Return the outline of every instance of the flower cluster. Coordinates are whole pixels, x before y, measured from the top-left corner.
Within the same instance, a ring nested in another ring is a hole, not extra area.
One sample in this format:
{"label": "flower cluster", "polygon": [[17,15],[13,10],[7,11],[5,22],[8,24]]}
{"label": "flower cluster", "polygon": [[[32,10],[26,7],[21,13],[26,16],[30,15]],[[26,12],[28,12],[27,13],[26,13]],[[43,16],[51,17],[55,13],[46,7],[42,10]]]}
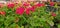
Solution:
{"label": "flower cluster", "polygon": [[[16,12],[16,14],[20,14],[21,16],[25,11],[27,15],[30,14],[30,11],[34,12],[36,8],[43,7],[45,5],[42,3],[38,3],[32,6],[31,7],[30,3],[25,2],[25,4],[24,2],[22,7],[17,7]],[[24,9],[24,7],[25,7],[25,8]]]}
{"label": "flower cluster", "polygon": [[[49,2],[50,6],[47,7],[48,6],[44,6],[48,4],[37,2],[23,2],[21,3],[7,3],[6,6],[2,6],[4,5],[0,4],[0,28],[50,28],[52,25],[52,27],[56,25],[55,21],[56,23],[58,19],[59,23],[60,21],[59,22],[60,14],[60,10],[59,12],[57,8],[56,13],[55,11],[54,13],[53,9],[51,9],[52,11],[46,11],[50,9],[50,8],[48,7],[55,7],[54,10],[56,7],[54,6],[56,6],[54,2]],[[47,9],[47,8],[48,8],[49,9]],[[57,20],[56,21],[56,19],[57,19]]]}
{"label": "flower cluster", "polygon": [[[45,4],[44,3],[40,3],[38,2],[34,3],[33,7],[30,3],[26,2],[24,2],[23,1],[22,6],[17,7],[16,10],[16,14],[23,15],[25,11],[27,15],[30,14],[30,11],[34,12],[36,9],[37,8],[45,6]],[[7,6],[9,8],[14,8],[15,6],[15,4],[13,3],[8,3]],[[54,2],[50,2],[50,6],[54,6]]]}

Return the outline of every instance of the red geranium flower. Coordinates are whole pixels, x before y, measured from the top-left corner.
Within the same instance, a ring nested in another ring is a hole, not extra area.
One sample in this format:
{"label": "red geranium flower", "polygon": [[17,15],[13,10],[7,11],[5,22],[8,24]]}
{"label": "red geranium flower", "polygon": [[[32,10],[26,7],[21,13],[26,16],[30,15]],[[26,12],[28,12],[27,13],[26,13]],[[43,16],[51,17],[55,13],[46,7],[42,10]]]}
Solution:
{"label": "red geranium flower", "polygon": [[0,11],[0,13],[1,15],[5,15],[7,13],[4,11]]}
{"label": "red geranium flower", "polygon": [[26,14],[30,14],[30,11],[34,12],[35,10],[35,8],[34,7],[30,7],[26,9]]}
{"label": "red geranium flower", "polygon": [[53,6],[54,4],[54,2],[50,2],[50,6]]}
{"label": "red geranium flower", "polygon": [[22,7],[20,7],[16,9],[16,14],[18,14],[22,15],[24,12],[24,8]]}
{"label": "red geranium flower", "polygon": [[55,18],[56,15],[53,11],[52,16],[54,16]]}
{"label": "red geranium flower", "polygon": [[9,8],[13,8],[15,5],[16,4],[10,3],[6,6]]}
{"label": "red geranium flower", "polygon": [[18,2],[14,3],[17,4],[18,4]]}
{"label": "red geranium flower", "polygon": [[29,8],[32,12],[34,12],[36,8],[32,6],[33,7]]}
{"label": "red geranium flower", "polygon": [[35,9],[32,5],[32,7],[26,8],[33,12],[35,11]]}
{"label": "red geranium flower", "polygon": [[27,15],[30,14],[30,10],[28,9],[26,9],[26,13]]}
{"label": "red geranium flower", "polygon": [[23,6],[29,6],[30,4],[26,2],[25,3],[24,1]]}
{"label": "red geranium flower", "polygon": [[42,3],[38,3],[38,4],[35,5],[39,7],[46,5]]}
{"label": "red geranium flower", "polygon": [[0,8],[4,7],[4,6],[1,2],[0,4]]}
{"label": "red geranium flower", "polygon": [[35,9],[38,7],[35,5],[31,6]]}

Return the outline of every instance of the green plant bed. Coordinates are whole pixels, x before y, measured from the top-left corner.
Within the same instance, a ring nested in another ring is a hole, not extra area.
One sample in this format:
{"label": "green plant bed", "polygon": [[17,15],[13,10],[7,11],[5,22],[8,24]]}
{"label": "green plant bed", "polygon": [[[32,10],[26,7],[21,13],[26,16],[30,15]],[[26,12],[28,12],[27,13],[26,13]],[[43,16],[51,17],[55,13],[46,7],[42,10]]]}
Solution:
{"label": "green plant bed", "polygon": [[[47,6],[46,7],[44,3],[38,3],[36,4],[34,2],[31,3],[30,1],[30,4],[29,3],[25,3],[23,4],[23,3],[11,3],[6,5],[6,6],[0,8],[0,28],[60,28],[59,26],[60,26],[59,24],[60,24],[60,10],[59,9],[57,10],[55,8],[59,7],[56,4],[54,5],[54,3],[53,2],[49,3],[50,4],[51,8],[50,7],[51,11],[49,10],[49,11],[47,11],[48,9],[47,9]],[[53,9],[51,9],[52,8],[52,6],[54,7]],[[53,3],[53,4],[52,3]],[[53,5],[54,5],[54,6]],[[53,10],[53,11],[52,11]]]}

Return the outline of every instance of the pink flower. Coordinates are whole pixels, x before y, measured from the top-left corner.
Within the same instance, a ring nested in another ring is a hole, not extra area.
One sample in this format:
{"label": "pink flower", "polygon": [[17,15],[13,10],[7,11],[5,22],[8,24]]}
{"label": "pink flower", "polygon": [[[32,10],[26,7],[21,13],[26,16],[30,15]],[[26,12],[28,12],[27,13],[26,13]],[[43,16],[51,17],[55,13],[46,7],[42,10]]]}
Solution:
{"label": "pink flower", "polygon": [[12,3],[11,3],[7,5],[8,8],[12,8],[16,5]]}
{"label": "pink flower", "polygon": [[36,8],[32,6],[30,9],[33,13],[34,12]]}
{"label": "pink flower", "polygon": [[0,11],[0,14],[5,16],[6,15],[5,11]]}
{"label": "pink flower", "polygon": [[22,7],[20,7],[16,9],[16,14],[18,14],[22,15],[24,12],[24,8]]}
{"label": "pink flower", "polygon": [[50,6],[53,6],[54,4],[54,2],[50,2]]}
{"label": "pink flower", "polygon": [[27,15],[30,14],[30,10],[28,9],[26,9],[26,13]]}
{"label": "pink flower", "polygon": [[29,6],[30,4],[25,2],[24,1],[23,6]]}
{"label": "pink flower", "polygon": [[34,7],[30,7],[26,9],[26,13],[27,15],[30,14],[30,11],[34,12],[35,10],[35,8]]}
{"label": "pink flower", "polygon": [[38,7],[40,7],[46,5],[42,3],[39,3],[35,5]]}
{"label": "pink flower", "polygon": [[32,7],[26,8],[33,12],[35,11],[35,9],[32,5]]}
{"label": "pink flower", "polygon": [[35,5],[31,6],[35,9],[38,7]]}
{"label": "pink flower", "polygon": [[53,14],[51,15],[55,17],[57,15],[55,13],[51,13]]}
{"label": "pink flower", "polygon": [[4,7],[4,4],[0,3],[0,8]]}
{"label": "pink flower", "polygon": [[14,3],[17,4],[18,4],[18,2]]}

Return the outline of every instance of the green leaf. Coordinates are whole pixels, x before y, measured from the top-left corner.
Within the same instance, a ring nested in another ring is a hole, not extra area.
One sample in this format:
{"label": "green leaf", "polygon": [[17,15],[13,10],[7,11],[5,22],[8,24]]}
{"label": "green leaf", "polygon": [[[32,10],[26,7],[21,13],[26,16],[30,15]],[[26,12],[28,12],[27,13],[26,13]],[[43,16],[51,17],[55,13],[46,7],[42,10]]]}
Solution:
{"label": "green leaf", "polygon": [[4,25],[7,26],[12,23],[8,20],[6,20],[5,22],[4,20]]}
{"label": "green leaf", "polygon": [[38,15],[38,12],[34,12],[34,13],[31,14],[33,15]]}
{"label": "green leaf", "polygon": [[4,17],[0,17],[0,21],[3,22],[4,21]]}
{"label": "green leaf", "polygon": [[9,28],[20,28],[20,26],[18,24],[14,23],[10,25]]}
{"label": "green leaf", "polygon": [[41,22],[45,22],[46,20],[42,15],[40,19]]}
{"label": "green leaf", "polygon": [[10,15],[5,18],[10,21],[14,21],[15,19],[15,17],[14,16],[10,16]]}
{"label": "green leaf", "polygon": [[24,28],[24,26],[21,26],[21,28]]}
{"label": "green leaf", "polygon": [[58,28],[60,28],[60,24],[58,24]]}
{"label": "green leaf", "polygon": [[47,22],[50,26],[54,26],[54,22],[50,20],[51,21],[47,20]]}
{"label": "green leaf", "polygon": [[33,18],[37,18],[39,17],[35,15]]}
{"label": "green leaf", "polygon": [[57,8],[58,6],[58,4],[54,4],[56,5],[53,7]]}

